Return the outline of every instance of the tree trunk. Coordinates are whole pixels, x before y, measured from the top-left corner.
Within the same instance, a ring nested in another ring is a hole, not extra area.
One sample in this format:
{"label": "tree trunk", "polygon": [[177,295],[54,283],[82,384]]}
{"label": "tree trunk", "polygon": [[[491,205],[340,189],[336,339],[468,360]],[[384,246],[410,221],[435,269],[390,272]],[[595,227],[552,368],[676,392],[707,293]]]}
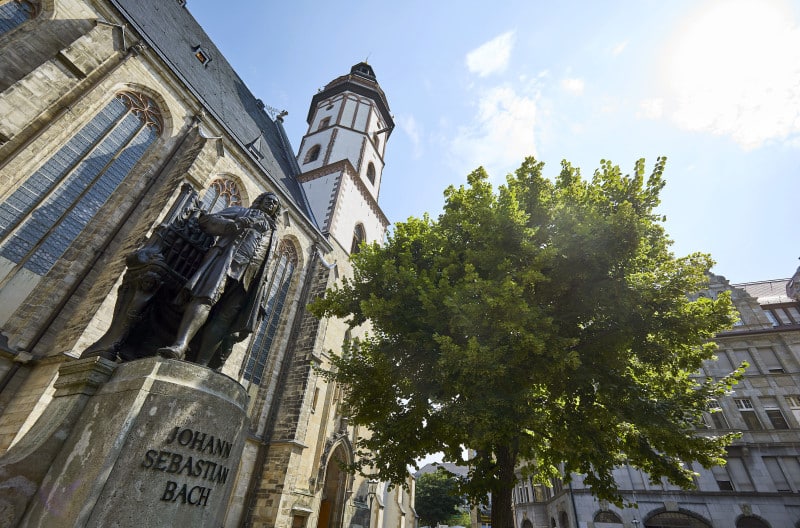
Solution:
{"label": "tree trunk", "polygon": [[514,528],[514,520],[512,508],[512,493],[516,480],[515,472],[516,458],[516,452],[504,446],[505,447],[498,447],[495,451],[495,456],[498,467],[498,475],[499,479],[496,489],[492,490],[491,503],[491,516],[492,528]]}

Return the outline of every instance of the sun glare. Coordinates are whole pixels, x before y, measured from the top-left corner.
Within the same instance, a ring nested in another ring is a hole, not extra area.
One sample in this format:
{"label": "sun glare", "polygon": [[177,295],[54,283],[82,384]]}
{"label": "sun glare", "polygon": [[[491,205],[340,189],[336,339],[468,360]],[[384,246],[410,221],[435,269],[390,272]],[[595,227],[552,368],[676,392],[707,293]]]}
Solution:
{"label": "sun glare", "polygon": [[674,35],[667,50],[666,75],[671,99],[674,105],[672,117],[678,124],[692,130],[705,130],[718,134],[729,134],[745,148],[757,147],[766,139],[785,136],[800,129],[800,97],[797,89],[800,82],[800,32],[795,24],[791,7],[784,2],[767,0],[730,0],[711,2],[689,14],[685,22]]}

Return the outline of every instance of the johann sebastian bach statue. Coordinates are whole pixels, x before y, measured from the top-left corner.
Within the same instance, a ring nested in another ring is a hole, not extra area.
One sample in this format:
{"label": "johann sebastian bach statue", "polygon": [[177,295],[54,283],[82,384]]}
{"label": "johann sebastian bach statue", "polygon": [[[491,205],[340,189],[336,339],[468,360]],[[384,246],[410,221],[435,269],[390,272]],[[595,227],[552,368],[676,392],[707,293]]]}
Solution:
{"label": "johann sebastian bach statue", "polygon": [[121,285],[111,326],[104,336],[84,352],[81,357],[98,355],[111,359],[129,360],[159,354],[167,358],[185,359],[213,367],[222,367],[235,343],[243,340],[255,330],[262,315],[265,292],[264,280],[280,205],[276,195],[270,192],[259,195],[250,207],[233,206],[216,213],[209,213],[193,208],[183,212],[172,221],[159,227],[149,241],[126,259],[128,269]]}

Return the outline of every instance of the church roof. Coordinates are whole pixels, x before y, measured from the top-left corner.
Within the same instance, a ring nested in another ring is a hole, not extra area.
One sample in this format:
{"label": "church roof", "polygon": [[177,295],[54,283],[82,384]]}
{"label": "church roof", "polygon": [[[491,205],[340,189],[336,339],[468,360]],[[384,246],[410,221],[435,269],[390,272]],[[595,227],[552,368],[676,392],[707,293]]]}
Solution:
{"label": "church roof", "polygon": [[[261,167],[265,178],[292,198],[300,210],[316,225],[315,219],[296,176],[300,172],[290,144],[281,124],[276,122],[265,112],[265,105],[253,95],[233,68],[192,15],[178,1],[150,0],[110,0],[129,22],[215,119],[222,124],[243,149],[250,152],[255,163]],[[199,53],[208,60],[203,62],[197,57]]]}

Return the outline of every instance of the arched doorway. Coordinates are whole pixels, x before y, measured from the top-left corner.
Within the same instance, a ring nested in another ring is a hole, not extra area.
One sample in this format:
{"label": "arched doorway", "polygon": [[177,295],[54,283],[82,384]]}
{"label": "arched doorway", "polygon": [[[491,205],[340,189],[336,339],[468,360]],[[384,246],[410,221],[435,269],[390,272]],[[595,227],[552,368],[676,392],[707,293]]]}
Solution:
{"label": "arched doorway", "polygon": [[346,463],[349,459],[348,454],[343,444],[339,444],[331,453],[328,459],[327,464],[318,521],[317,528],[341,528],[345,502],[345,492],[347,488],[347,482],[348,474],[340,468],[340,463]]}

